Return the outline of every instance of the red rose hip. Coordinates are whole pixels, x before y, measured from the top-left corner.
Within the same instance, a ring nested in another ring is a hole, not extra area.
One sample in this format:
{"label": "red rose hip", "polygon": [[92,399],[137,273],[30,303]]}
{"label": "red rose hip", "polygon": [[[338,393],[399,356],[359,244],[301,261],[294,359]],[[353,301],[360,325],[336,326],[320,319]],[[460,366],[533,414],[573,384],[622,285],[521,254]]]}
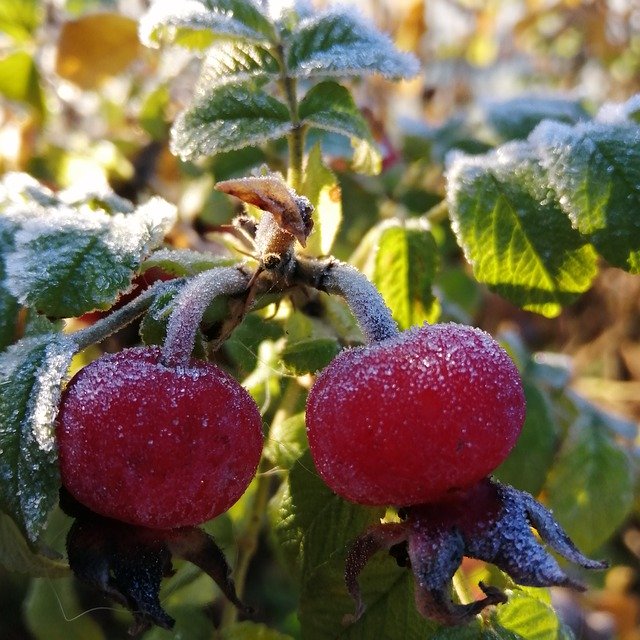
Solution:
{"label": "red rose hip", "polygon": [[435,502],[479,482],[505,459],[517,440],[525,417],[525,401],[519,373],[506,352],[486,332],[453,323],[414,328],[379,343],[343,351],[319,376],[309,395],[306,421],[311,452],[320,475],[330,488],[346,499],[360,504],[404,506]]}
{"label": "red rose hip", "polygon": [[262,431],[261,418],[255,402],[236,380],[211,363],[193,359],[185,367],[169,368],[160,363],[161,351],[157,348],[138,347],[102,357],[82,369],[70,382],[63,395],[57,425],[62,483],[76,499],[96,513],[131,524],[166,529],[199,524],[225,511],[239,499],[255,474],[262,450]]}

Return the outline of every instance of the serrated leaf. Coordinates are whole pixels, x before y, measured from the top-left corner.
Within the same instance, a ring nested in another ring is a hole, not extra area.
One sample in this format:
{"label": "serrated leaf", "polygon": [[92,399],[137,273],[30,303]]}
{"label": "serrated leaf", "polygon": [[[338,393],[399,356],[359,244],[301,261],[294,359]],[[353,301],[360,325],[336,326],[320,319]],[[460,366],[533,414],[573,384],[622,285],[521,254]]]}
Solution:
{"label": "serrated leaf", "polygon": [[299,77],[337,76],[359,77],[368,73],[378,73],[390,78],[410,78],[418,72],[418,61],[410,54],[398,51],[388,36],[380,32],[372,25],[364,20],[354,12],[343,8],[334,8],[302,20],[293,31],[288,51],[287,64],[290,74]]}
{"label": "serrated leaf", "polygon": [[49,512],[58,499],[59,474],[55,444],[54,425],[63,382],[76,347],[70,339],[56,333],[20,340],[0,355],[0,479],[0,508],[11,516],[30,541],[35,542],[43,529]]}
{"label": "serrated leaf", "polygon": [[31,549],[16,525],[10,517],[0,512],[0,565],[10,571],[24,573],[36,577],[47,577],[52,578],[61,577],[69,574],[69,568],[65,563],[36,553]]}
{"label": "serrated leaf", "polygon": [[342,220],[342,206],[340,186],[334,173],[324,166],[320,145],[316,144],[308,155],[304,173],[304,177],[301,191],[309,200],[314,208],[313,215],[314,227],[311,235],[308,240],[306,249],[312,255],[329,255]]}
{"label": "serrated leaf", "polygon": [[55,68],[57,74],[84,89],[97,89],[107,78],[115,76],[124,71],[138,56],[141,48],[137,35],[137,24],[135,20],[119,14],[103,12],[83,16],[78,19],[64,22],[59,35]]}
{"label": "serrated leaf", "polygon": [[280,75],[280,66],[278,61],[268,49],[254,43],[238,41],[229,41],[220,43],[210,49],[205,59],[196,89],[197,93],[203,93],[223,84],[235,84],[244,83],[251,80],[259,80],[272,78]]}
{"label": "serrated leaf", "polygon": [[131,213],[109,215],[102,210],[93,211],[84,204],[76,209],[68,207],[52,209],[47,215],[25,220],[15,238],[15,245],[7,260],[7,287],[19,301],[49,316],[58,317],[77,316],[91,310],[109,308],[121,292],[128,288],[137,269],[145,256],[159,243],[175,219],[175,208],[159,198],[154,198]]}
{"label": "serrated leaf", "polygon": [[214,89],[197,99],[175,119],[171,132],[171,151],[185,160],[194,159],[203,155],[209,155],[257,144],[284,136],[291,128],[289,112],[285,105],[262,91],[246,86],[225,85]]}
{"label": "serrated leaf", "polygon": [[39,0],[11,0],[13,1],[0,3],[0,31],[17,41],[22,42],[30,40],[41,22],[44,15],[44,7]]}
{"label": "serrated leaf", "polygon": [[560,197],[560,203],[579,232],[587,238],[610,264],[634,273],[640,273],[640,217],[636,214],[640,207],[640,127],[633,123],[607,124],[593,121],[572,127],[552,122],[544,122],[533,132],[530,139],[548,173],[550,182]]}
{"label": "serrated leaf", "polygon": [[508,603],[497,608],[493,621],[498,633],[503,629],[510,633],[516,634],[516,637],[528,640],[561,640],[561,624],[551,605],[550,601],[536,597],[527,591],[515,591],[510,594]]}
{"label": "serrated leaf", "polygon": [[211,45],[218,37],[259,42],[268,42],[274,38],[274,27],[254,0],[184,0],[179,3],[169,0],[155,0],[141,19],[139,29],[140,40],[147,46],[156,47],[163,42],[171,43],[194,49],[202,50]]}
{"label": "serrated leaf", "polygon": [[535,496],[540,492],[546,480],[548,471],[554,459],[558,438],[558,431],[547,394],[534,385],[524,380],[524,387],[527,409],[525,422],[522,431],[514,448],[507,459],[497,468],[494,474],[500,481],[514,486]]}
{"label": "serrated leaf", "polygon": [[586,553],[593,552],[612,535],[622,523],[633,506],[634,476],[628,455],[615,441],[605,425],[601,424],[596,413],[583,413],[574,424],[554,466],[547,487],[548,503],[558,521],[581,550]]}
{"label": "serrated leaf", "polygon": [[0,93],[9,99],[29,104],[41,113],[44,109],[44,98],[41,87],[41,80],[39,71],[31,55],[24,51],[18,51],[10,54],[0,59]]}
{"label": "serrated leaf", "polygon": [[168,273],[178,276],[194,276],[204,271],[223,266],[232,266],[241,262],[232,258],[220,257],[194,250],[182,249],[178,250],[174,249],[159,249],[150,255],[141,265],[141,272],[143,273],[153,268],[159,268]]}
{"label": "serrated leaf", "polygon": [[246,621],[238,623],[221,631],[220,640],[294,640],[291,636],[281,633],[262,624],[258,624],[253,622]]}
{"label": "serrated leaf", "polygon": [[[356,105],[349,90],[336,82],[326,81],[318,84],[311,89],[302,100],[299,106],[299,115],[303,123],[309,126],[339,134],[350,138],[356,157],[353,162],[363,165],[359,168],[365,168],[364,157],[375,158],[380,156],[367,122]],[[363,172],[372,172],[368,170]]]}
{"label": "serrated leaf", "polygon": [[425,322],[434,322],[439,314],[439,304],[432,291],[432,285],[439,261],[436,242],[429,230],[418,225],[413,226],[408,224],[402,226],[398,225],[389,226],[382,231],[378,241],[373,280],[402,330],[421,325]]}
{"label": "serrated leaf", "polygon": [[468,261],[472,264],[475,277],[522,308],[551,317],[558,315],[562,309],[590,287],[597,270],[597,256],[593,248],[572,228],[555,195],[547,186],[547,178],[530,146],[525,143],[513,142],[483,156],[456,156],[448,172],[448,199],[453,229]]}

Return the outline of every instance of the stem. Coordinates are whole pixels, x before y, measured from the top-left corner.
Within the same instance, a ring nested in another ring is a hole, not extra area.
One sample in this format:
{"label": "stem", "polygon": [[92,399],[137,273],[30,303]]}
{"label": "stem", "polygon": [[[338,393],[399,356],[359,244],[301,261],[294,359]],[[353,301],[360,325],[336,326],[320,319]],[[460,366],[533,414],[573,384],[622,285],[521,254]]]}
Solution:
{"label": "stem", "polygon": [[162,361],[166,366],[173,367],[187,365],[192,353],[198,328],[206,309],[217,296],[228,296],[241,293],[247,289],[248,277],[236,267],[219,267],[204,272],[195,277],[185,286],[175,300],[176,305],[169,321],[165,343],[162,350]]}
{"label": "stem", "polygon": [[156,283],[144,291],[129,303],[100,320],[91,326],[73,333],[69,337],[77,344],[79,351],[93,344],[98,343],[135,320],[149,308],[158,294],[164,289],[168,288],[181,280],[174,280],[170,282]]}
{"label": "stem", "polygon": [[368,343],[381,341],[398,335],[399,331],[390,311],[376,287],[359,271],[351,265],[334,260],[325,262],[298,259],[298,269],[297,274],[304,283],[331,294],[341,295],[346,301],[358,323]]}

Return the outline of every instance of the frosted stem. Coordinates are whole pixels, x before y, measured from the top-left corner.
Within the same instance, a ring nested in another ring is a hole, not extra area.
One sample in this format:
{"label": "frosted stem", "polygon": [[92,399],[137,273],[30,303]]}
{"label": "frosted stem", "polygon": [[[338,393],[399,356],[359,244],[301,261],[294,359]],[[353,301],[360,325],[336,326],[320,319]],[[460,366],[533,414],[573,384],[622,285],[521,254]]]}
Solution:
{"label": "frosted stem", "polygon": [[378,342],[398,335],[399,331],[390,311],[376,287],[359,271],[351,265],[334,260],[326,262],[299,259],[298,264],[298,273],[303,281],[330,294],[337,294],[344,298],[351,310],[365,336],[367,342]]}
{"label": "frosted stem", "polygon": [[173,280],[169,283],[162,281],[151,286],[126,305],[108,315],[91,326],[73,333],[70,337],[78,345],[78,350],[82,350],[93,344],[98,343],[137,319],[150,307],[156,297],[162,290],[174,285],[179,280]]}
{"label": "frosted stem", "polygon": [[197,330],[207,308],[216,297],[233,295],[241,293],[247,289],[248,277],[235,267],[220,267],[201,273],[190,281],[182,290],[175,300],[175,309],[170,318],[163,350],[162,360],[166,366],[174,367],[187,364],[193,350]]}

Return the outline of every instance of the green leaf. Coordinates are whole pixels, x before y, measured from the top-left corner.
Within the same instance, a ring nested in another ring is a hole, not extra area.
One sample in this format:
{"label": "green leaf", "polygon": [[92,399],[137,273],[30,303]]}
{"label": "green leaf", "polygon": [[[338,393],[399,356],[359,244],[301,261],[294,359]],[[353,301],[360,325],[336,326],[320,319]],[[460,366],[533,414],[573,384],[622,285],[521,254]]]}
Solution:
{"label": "green leaf", "polygon": [[593,121],[572,127],[552,122],[542,123],[532,134],[530,139],[548,172],[551,184],[560,196],[560,203],[579,232],[587,238],[610,264],[634,273],[640,273],[640,217],[636,214],[640,207],[640,128],[634,123],[608,124]]}
{"label": "green leaf", "polygon": [[303,454],[308,447],[306,433],[305,416],[304,412],[294,415],[283,421],[274,421],[271,429],[269,433],[269,437],[265,445],[265,455],[277,466],[281,468],[290,469],[298,458]]}
{"label": "green leaf", "polygon": [[23,42],[31,40],[35,31],[41,23],[44,15],[44,5],[38,0],[13,0],[0,3],[0,32],[4,33],[18,42]]}
{"label": "green leaf", "polygon": [[522,431],[514,448],[507,459],[493,473],[501,481],[514,486],[533,495],[538,495],[544,484],[555,455],[558,438],[558,431],[547,394],[543,392],[533,384],[525,381],[524,386],[527,410],[525,422]]}
{"label": "green leaf", "polygon": [[258,624],[253,622],[245,621],[234,625],[223,630],[220,635],[220,640],[294,640],[291,636],[281,633],[262,624]]}
{"label": "green leaf", "polygon": [[214,637],[218,637],[216,633],[212,620],[205,610],[201,607],[192,605],[168,606],[167,609],[170,614],[175,620],[175,625],[171,630],[167,630],[155,627],[142,636],[142,640],[177,640],[183,638],[186,640],[209,640]]}
{"label": "green leaf", "polygon": [[282,137],[288,133],[292,127],[288,110],[284,104],[260,90],[247,86],[237,86],[225,85],[214,89],[197,99],[184,111],[179,114],[174,123],[171,132],[171,151],[186,161],[204,155],[209,155],[253,145]]}
{"label": "green leaf", "polygon": [[62,384],[76,347],[70,339],[59,334],[46,334],[41,336],[23,339],[0,355],[0,485],[0,508],[11,517],[31,542],[35,542],[43,530],[48,514],[58,499],[59,475],[55,443],[54,422],[57,414]]}
{"label": "green leaf", "polygon": [[151,138],[156,141],[161,141],[166,138],[169,128],[167,121],[166,113],[170,103],[170,95],[168,85],[162,84],[147,95],[142,104],[138,116],[138,123]]}
{"label": "green leaf", "polygon": [[271,79],[278,76],[281,70],[278,61],[268,49],[255,43],[237,41],[220,42],[210,49],[204,62],[197,86],[197,92],[203,93],[224,84],[238,84],[253,80],[260,80]]}
{"label": "green leaf", "polygon": [[150,255],[142,264],[140,270],[143,273],[153,268],[159,268],[168,273],[177,276],[193,276],[210,269],[225,266],[232,266],[241,262],[231,258],[225,258],[210,254],[194,250],[182,249],[178,250],[172,249],[159,249]]}
{"label": "green leaf", "polygon": [[597,270],[595,250],[572,228],[555,195],[547,186],[547,179],[530,145],[515,142],[502,146],[495,152],[482,156],[457,156],[448,171],[448,198],[453,229],[468,261],[472,264],[475,277],[522,308],[551,317],[558,315],[562,309],[590,287]]}
{"label": "green leaf", "polygon": [[610,537],[622,523],[633,506],[634,476],[630,460],[626,452],[617,444],[606,425],[602,424],[597,413],[584,412],[574,424],[555,464],[547,486],[548,502],[558,522],[562,525],[579,548],[586,553],[594,551]]}
{"label": "green leaf", "polygon": [[531,589],[514,591],[510,594],[508,603],[498,607],[492,621],[498,632],[503,629],[516,635],[524,640],[560,640],[562,631],[560,622],[552,607],[547,593],[543,591],[538,595]]}
{"label": "green leaf", "polygon": [[35,577],[44,577],[55,578],[67,575],[70,571],[68,565],[60,561],[38,554],[31,549],[16,525],[10,517],[0,512],[0,565],[9,571],[25,573]]}
{"label": "green leaf", "polygon": [[19,51],[10,54],[0,59],[0,93],[9,99],[28,104],[35,108],[38,112],[42,113],[44,109],[44,99],[41,87],[40,74],[31,55],[24,51]]}
{"label": "green leaf", "polygon": [[36,640],[105,640],[102,630],[96,621],[82,609],[74,588],[74,578],[65,578],[60,580],[38,579],[33,581],[25,603],[25,616],[28,629]]}
{"label": "green leaf", "polygon": [[171,43],[194,49],[206,49],[219,37],[244,41],[267,42],[275,38],[274,28],[267,16],[263,14],[255,0],[191,0],[187,3],[177,4],[171,0],[155,0],[147,12],[140,20],[139,33],[141,41],[147,46],[156,47],[165,42]]}
{"label": "green leaf", "polygon": [[130,214],[117,213],[111,216],[102,210],[92,210],[84,203],[76,208],[66,207],[51,209],[48,214],[24,221],[15,237],[15,246],[7,260],[7,286],[13,295],[23,304],[34,307],[44,314],[55,317],[77,316],[92,310],[110,308],[120,293],[128,288],[143,258],[159,243],[174,220],[175,208],[159,198],[154,198]]}
{"label": "green leaf", "polygon": [[418,61],[410,54],[398,51],[388,36],[379,32],[374,26],[364,20],[354,12],[343,8],[334,8],[303,20],[297,25],[292,34],[287,57],[287,66],[291,74],[298,77],[339,76],[361,77],[363,74],[378,73],[390,78],[410,78],[418,72]]}
{"label": "green leaf", "polygon": [[384,229],[378,241],[373,280],[402,330],[407,328],[436,320],[439,314],[439,305],[432,291],[432,285],[438,264],[438,251],[434,238],[428,229],[421,226],[407,223],[403,226],[395,224]]}
{"label": "green leaf", "polygon": [[324,165],[320,145],[316,144],[311,150],[307,157],[301,193],[309,199],[314,209],[313,215],[314,227],[305,249],[312,255],[329,255],[342,220],[342,205],[340,189],[337,178],[333,172]]}
{"label": "green leaf", "polygon": [[292,342],[288,342],[282,351],[281,355],[284,365],[295,375],[304,375],[308,373],[314,373],[326,367],[341,350],[335,338],[323,337],[316,337]]}

